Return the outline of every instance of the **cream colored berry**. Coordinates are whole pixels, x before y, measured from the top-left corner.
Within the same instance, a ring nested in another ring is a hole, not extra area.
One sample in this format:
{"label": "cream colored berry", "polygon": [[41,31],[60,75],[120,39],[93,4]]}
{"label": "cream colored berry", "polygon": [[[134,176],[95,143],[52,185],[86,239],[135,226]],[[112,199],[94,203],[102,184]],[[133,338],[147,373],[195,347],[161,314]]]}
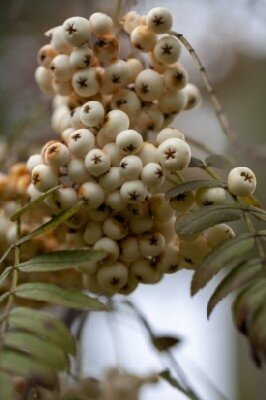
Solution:
{"label": "cream colored berry", "polygon": [[78,106],[70,111],[70,114],[71,118],[70,123],[68,126],[70,125],[70,127],[76,129],[74,130],[80,129],[87,128],[86,125],[83,124],[80,118],[80,114],[81,106]]}
{"label": "cream colored berry", "polygon": [[112,209],[113,211],[118,212],[122,211],[126,208],[127,204],[123,201],[119,190],[115,190],[107,194],[106,199],[106,205]]}
{"label": "cream colored berry", "polygon": [[97,132],[96,137],[96,144],[98,148],[102,148],[106,146],[108,144],[113,143],[113,139],[106,135],[103,129],[101,129]]}
{"label": "cream colored berry", "polygon": [[155,267],[151,265],[151,261],[143,257],[142,257],[137,260],[131,264],[130,268],[132,275],[136,278],[139,283],[148,284],[152,284],[157,282],[160,278],[160,273]]}
{"label": "cream colored berry", "polygon": [[113,95],[111,102],[112,109],[118,109],[126,113],[131,120],[133,118],[140,112],[141,108],[141,102],[139,98],[134,91],[124,88],[122,88]]}
{"label": "cream colored berry", "polygon": [[64,54],[59,54],[53,59],[50,65],[50,69],[54,78],[58,81],[66,81],[70,79],[71,78],[74,71],[70,63],[69,56]]}
{"label": "cream colored berry", "polygon": [[195,200],[198,206],[205,206],[218,204],[222,204],[226,202],[226,193],[225,189],[218,187],[212,187],[210,188],[202,188],[198,189],[195,196]]}
{"label": "cream colored berry", "polygon": [[108,171],[111,165],[111,160],[110,156],[100,149],[91,149],[85,158],[85,165],[91,175],[98,177]]}
{"label": "cream colored berry", "polygon": [[78,17],[72,17],[65,20],[62,26],[63,26],[63,33],[65,41],[70,45],[75,47],[79,47],[83,45],[88,42],[90,35],[90,26],[89,21],[85,18],[77,16]]}
{"label": "cream colored berry", "polygon": [[105,110],[101,102],[97,101],[88,101],[81,107],[80,112],[80,118],[83,124],[90,128],[95,127],[96,127],[103,122],[105,114]]}
{"label": "cream colored berry", "polygon": [[163,193],[159,193],[151,196],[149,200],[150,211],[155,219],[160,222],[164,222],[169,220],[173,217],[174,213],[173,209],[170,207],[168,199],[167,201]]}
{"label": "cream colored berry", "polygon": [[124,30],[127,34],[131,34],[134,29],[140,25],[140,15],[135,11],[130,11],[124,15],[121,21],[122,26]]}
{"label": "cream colored berry", "polygon": [[192,241],[181,241],[179,246],[180,262],[180,266],[189,269],[194,269],[201,266],[202,262],[209,252],[210,250],[208,246],[206,238],[200,235],[196,240]]}
{"label": "cream colored berry", "polygon": [[53,94],[52,79],[52,75],[50,71],[46,68],[42,66],[40,66],[36,68],[35,73],[35,80],[38,86],[41,91],[42,92],[49,95]]}
{"label": "cream colored berry", "polygon": [[118,110],[111,110],[106,116],[104,122],[104,124],[102,129],[105,134],[112,139],[115,140],[118,134],[123,131],[128,129],[130,123],[129,118],[125,112]]}
{"label": "cream colored berry", "polygon": [[156,141],[157,145],[159,145],[166,140],[172,138],[177,138],[183,140],[185,140],[185,136],[179,129],[172,127],[167,127],[160,131],[156,137]]}
{"label": "cream colored berry", "polygon": [[127,154],[129,155],[138,153],[141,149],[143,145],[143,139],[141,135],[136,131],[131,129],[127,129],[119,133],[116,138],[116,143],[119,149],[123,154]]}
{"label": "cream colored berry", "polygon": [[98,222],[104,222],[111,214],[111,209],[107,206],[105,202],[98,207],[94,209],[88,209],[88,215],[91,220]]}
{"label": "cream colored berry", "polygon": [[149,31],[158,34],[166,33],[170,31],[172,26],[173,20],[172,16],[169,10],[163,7],[156,7],[151,9],[148,13],[147,18],[147,24]]}
{"label": "cream colored berry", "polygon": [[206,235],[207,242],[210,248],[213,249],[217,247],[225,241],[234,237],[236,235],[235,234],[232,228],[226,224],[218,224],[208,229]]}
{"label": "cream colored berry", "polygon": [[184,92],[187,99],[186,102],[185,110],[189,110],[196,107],[201,104],[202,98],[199,90],[195,85],[188,83],[184,88],[182,91]]}
{"label": "cream colored berry", "polygon": [[160,164],[154,163],[147,163],[142,170],[141,175],[141,179],[146,186],[151,187],[155,187],[163,183],[165,176],[163,169]]}
{"label": "cream colored berry", "polygon": [[146,186],[144,185],[142,181],[138,180],[134,180],[123,183],[121,187],[120,192],[123,202],[124,200],[127,204],[131,204],[138,203],[144,201],[148,193]]}
{"label": "cream colored berry", "polygon": [[168,243],[163,250],[157,257],[156,267],[161,273],[165,273],[169,274],[174,273],[179,269],[179,251],[178,246],[174,243]]}
{"label": "cream colored berry", "polygon": [[232,169],[229,173],[228,178],[228,189],[233,195],[241,197],[245,197],[252,194],[255,191],[256,187],[256,177],[252,170],[246,167],[237,167]]}
{"label": "cream colored berry", "polygon": [[134,82],[139,73],[144,69],[142,62],[139,59],[135,58],[128,58],[126,61],[128,65],[129,71],[129,82]]}
{"label": "cream colored berry", "polygon": [[72,207],[76,204],[78,200],[78,196],[76,190],[70,187],[64,186],[62,186],[56,190],[51,196],[48,200],[48,204],[52,204],[54,206],[59,210],[62,210],[67,209]]}
{"label": "cream colored berry", "polygon": [[176,37],[169,35],[167,35],[158,40],[153,50],[155,58],[162,63],[167,64],[171,64],[175,63],[178,59],[180,54],[181,48],[180,42],[179,41]]}
{"label": "cream colored berry", "polygon": [[145,165],[149,163],[157,162],[157,148],[151,143],[147,141],[145,141],[141,149],[138,154],[138,156],[142,161],[143,165]]}
{"label": "cream colored berry", "polygon": [[88,244],[89,246],[93,246],[97,241],[103,237],[103,233],[102,224],[99,222],[94,221],[90,220],[87,224],[84,233],[84,239],[87,245]]}
{"label": "cream colored berry", "polygon": [[120,59],[114,61],[108,65],[105,69],[104,82],[112,87],[116,89],[126,84],[129,78],[129,68],[127,62]]}
{"label": "cream colored berry", "polygon": [[103,151],[110,156],[111,160],[111,165],[116,167],[119,166],[122,156],[116,144],[117,143],[112,142],[107,144],[103,147]]}
{"label": "cream colored berry", "polygon": [[90,67],[93,65],[94,57],[93,51],[87,46],[83,46],[85,47],[76,48],[71,52],[69,60],[71,65],[73,68],[82,69]]}
{"label": "cream colored berry", "polygon": [[191,157],[191,151],[189,145],[184,141],[180,139],[176,138],[170,138],[161,143],[157,149],[157,154],[158,160],[162,166],[164,168],[170,171],[181,170],[185,168],[189,164]]}
{"label": "cream colored berry", "polygon": [[92,33],[97,36],[103,36],[101,35],[111,34],[113,30],[113,20],[107,14],[99,12],[98,12],[91,14],[89,19],[91,30]]}
{"label": "cream colored berry", "polygon": [[83,234],[79,232],[70,233],[72,232],[65,234],[65,241],[68,249],[72,249],[81,248],[85,246],[86,245],[84,240],[83,238]]}
{"label": "cream colored berry", "polygon": [[44,164],[44,162],[43,158],[41,154],[33,154],[35,155],[31,155],[27,161],[27,168],[30,172],[34,169],[33,168],[39,165]]}
{"label": "cream colored berry", "polygon": [[133,204],[128,204],[126,209],[123,214],[124,214],[126,218],[136,218],[138,219],[150,215],[149,206],[149,204],[147,200],[144,201],[139,203]]}
{"label": "cream colored berry", "polygon": [[[27,189],[27,193],[29,196],[31,201],[33,201],[40,197],[43,193],[37,190],[34,185],[35,184],[31,183],[30,184]],[[1,222],[2,224],[2,219]],[[1,239],[2,241],[2,238]]]}
{"label": "cream colored berry", "polygon": [[186,191],[188,192],[181,193],[176,196],[172,198],[171,198],[169,203],[173,210],[177,212],[185,212],[192,208],[194,204],[195,200],[194,195],[192,191]]}
{"label": "cream colored berry", "polygon": [[159,99],[163,95],[164,91],[164,81],[161,75],[157,72],[151,69],[145,69],[139,73],[135,81],[135,90],[138,95],[142,100],[147,101],[151,101]]}
{"label": "cream colored berry", "polygon": [[106,63],[117,58],[119,54],[119,42],[117,38],[115,36],[111,35],[105,35],[98,37],[98,38],[94,44],[93,48],[94,52],[98,58],[98,59],[104,63]]}
{"label": "cream colored berry", "polygon": [[177,113],[185,109],[187,102],[187,96],[184,90],[180,90],[178,91],[168,92],[166,93],[159,99],[158,104],[159,107],[163,113],[168,114]]}
{"label": "cream colored berry", "polygon": [[177,64],[168,68],[167,69],[164,73],[164,75],[163,75],[166,88],[170,91],[183,89],[187,84],[188,82],[188,75],[185,69],[181,64],[177,63]]}
{"label": "cream colored berry", "polygon": [[116,262],[108,264],[101,266],[97,272],[97,280],[99,284],[106,292],[110,294],[114,294],[118,292],[127,282],[128,278],[128,270],[126,266],[120,262],[116,261]]}
{"label": "cream colored berry", "polygon": [[85,157],[89,151],[90,150],[94,147],[95,142],[95,138],[93,134],[87,129],[78,129],[71,134],[68,141],[68,147],[71,153],[78,157]]}
{"label": "cream colored berry", "polygon": [[130,38],[132,46],[139,50],[147,53],[153,50],[157,40],[156,35],[149,31],[147,26],[143,25],[144,26],[137,26],[132,32],[130,36]]}
{"label": "cream colored berry", "polygon": [[130,155],[123,158],[122,159],[119,166],[120,175],[124,178],[129,179],[136,179],[139,177],[143,167],[143,164],[141,160],[138,156],[132,155]]}
{"label": "cream colored berry", "polygon": [[49,165],[53,167],[63,167],[67,165],[70,160],[70,153],[68,147],[60,142],[56,142],[58,143],[51,144],[46,150],[44,156],[45,162]]}
{"label": "cream colored berry", "polygon": [[148,62],[149,68],[158,72],[158,73],[163,74],[166,70],[168,67],[168,65],[163,63],[162,63],[156,59],[153,52],[150,52],[148,55]]}
{"label": "cream colored berry", "polygon": [[84,202],[85,205],[92,209],[95,209],[101,205],[104,201],[105,195],[104,191],[100,185],[96,183],[92,182],[86,182],[80,187],[79,192],[79,199]]}
{"label": "cream colored berry", "polygon": [[34,167],[31,174],[31,181],[36,189],[41,192],[45,192],[50,189],[58,185],[59,181],[58,173],[52,167],[42,164],[41,164]]}
{"label": "cream colored berry", "polygon": [[111,263],[117,260],[119,256],[119,246],[117,242],[117,241],[107,237],[102,237],[94,244],[93,249],[101,251],[107,254],[104,260],[106,262],[107,262]]}
{"label": "cream colored berry", "polygon": [[54,79],[52,81],[52,87],[55,93],[60,95],[63,96],[70,96],[73,91],[71,80],[63,81],[58,81]]}
{"label": "cream colored berry", "polygon": [[100,88],[100,86],[99,77],[96,69],[92,67],[84,69],[80,70],[79,70],[74,73],[72,79],[72,84],[74,89],[77,94],[83,97],[89,97],[94,95],[98,93]]}
{"label": "cream colored berry", "polygon": [[151,231],[154,225],[154,222],[151,216],[145,216],[140,219],[141,218],[131,218],[129,222],[130,231],[134,234],[142,234]]}
{"label": "cream colored berry", "polygon": [[121,262],[131,263],[137,260],[137,259],[141,257],[139,242],[138,238],[134,236],[127,236],[119,242],[120,252],[119,260],[123,261]]}
{"label": "cream colored berry", "polygon": [[165,239],[163,235],[157,232],[153,232],[151,233],[147,233],[140,236],[139,241],[140,251],[143,257],[149,256],[154,257],[158,255],[158,254],[162,252],[165,246]]}
{"label": "cream colored berry", "polygon": [[157,104],[151,103],[146,105],[141,109],[141,110],[136,120],[136,125],[138,130],[142,132],[156,132],[162,128],[164,121],[164,117],[162,112],[158,106]]}
{"label": "cream colored berry", "polygon": [[129,275],[127,283],[119,290],[119,294],[126,295],[126,296],[130,294],[136,290],[138,285],[138,282],[134,275],[131,273],[129,273]]}
{"label": "cream colored berry", "polygon": [[119,167],[110,167],[110,168],[104,175],[100,176],[99,182],[101,186],[105,192],[110,192],[115,190],[119,188],[122,182],[122,178],[120,174]]}
{"label": "cream colored berry", "polygon": [[51,38],[50,45],[51,43],[52,48],[53,48],[59,53],[63,53],[67,54],[71,51],[71,47],[70,46],[66,41],[64,35],[64,31],[63,26],[58,26],[54,28],[46,33],[46,36],[50,36]]}
{"label": "cream colored berry", "polygon": [[49,68],[53,59],[54,59],[57,54],[56,50],[49,44],[42,46],[39,50],[37,56],[37,60],[38,64],[47,68]]}
{"label": "cream colored berry", "polygon": [[114,240],[120,240],[127,236],[128,232],[128,228],[125,220],[121,218],[117,217],[112,217],[107,219],[106,219],[103,224],[103,231],[105,235],[105,236],[109,237]]}
{"label": "cream colored berry", "polygon": [[160,233],[164,236],[166,243],[170,243],[171,242],[176,238],[175,225],[176,217],[174,216],[168,220],[163,222],[156,220],[154,222],[153,230]]}
{"label": "cream colored berry", "polygon": [[67,166],[67,175],[72,182],[76,184],[82,184],[90,179],[90,175],[88,171],[85,166],[84,161],[79,159],[71,159],[68,165]]}
{"label": "cream colored berry", "polygon": [[86,275],[84,273],[84,282],[85,286],[90,292],[98,295],[103,294],[104,290],[103,289],[98,283],[97,279],[97,275],[95,272],[94,274]]}

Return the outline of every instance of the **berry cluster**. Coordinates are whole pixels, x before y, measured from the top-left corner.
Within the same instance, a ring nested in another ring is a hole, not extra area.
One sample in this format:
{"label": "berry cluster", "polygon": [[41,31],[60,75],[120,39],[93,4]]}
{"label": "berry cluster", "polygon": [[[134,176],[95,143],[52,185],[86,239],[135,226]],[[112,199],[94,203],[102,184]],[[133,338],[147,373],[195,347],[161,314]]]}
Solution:
{"label": "berry cluster", "polygon": [[[169,32],[172,26],[172,15],[166,8],[158,7],[150,10],[147,16],[141,17],[135,12],[126,13],[121,22],[122,28],[130,37],[130,46],[137,55],[119,59],[120,44],[111,18],[103,13],[92,14],[89,19],[74,17],[67,19],[63,24],[49,31],[50,43],[40,49],[38,55],[39,66],[36,71],[36,81],[43,92],[54,95],[53,104],[52,126],[61,138],[45,143],[40,154],[33,154],[26,163],[32,178],[27,190],[32,200],[53,187],[61,185],[46,201],[49,213],[53,214],[73,206],[79,201],[83,204],[79,211],[66,222],[59,239],[59,247],[75,248],[88,247],[107,253],[103,262],[89,264],[86,285],[91,292],[111,295],[115,293],[129,294],[141,283],[157,283],[165,273],[173,273],[181,267],[196,268],[210,250],[235,234],[225,223],[211,228],[204,235],[178,237],[175,231],[175,222],[194,207],[202,207],[226,202],[226,190],[218,187],[200,189],[194,194],[192,190],[167,201],[165,192],[176,185],[175,172],[184,170],[190,164],[191,150],[185,139],[185,135],[176,128],[167,127],[181,110],[189,110],[200,102],[199,90],[188,82],[187,72],[178,61],[180,53],[180,41]],[[244,167],[231,170],[228,180],[229,191],[238,196],[245,196],[255,191],[256,181],[253,172]]]}

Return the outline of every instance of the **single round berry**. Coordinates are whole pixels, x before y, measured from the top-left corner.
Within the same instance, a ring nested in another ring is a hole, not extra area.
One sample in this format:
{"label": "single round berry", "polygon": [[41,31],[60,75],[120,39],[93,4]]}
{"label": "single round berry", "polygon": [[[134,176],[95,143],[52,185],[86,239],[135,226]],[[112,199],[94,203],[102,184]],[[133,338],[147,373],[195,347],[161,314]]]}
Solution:
{"label": "single round berry", "polygon": [[153,51],[155,58],[160,62],[164,64],[171,64],[175,63],[178,59],[180,54],[181,49],[181,45],[179,41],[176,37],[169,35],[167,35],[158,40],[158,41],[155,45]]}
{"label": "single round berry", "polygon": [[256,177],[252,170],[246,167],[237,167],[232,169],[229,173],[228,178],[228,189],[233,195],[241,197],[245,197],[252,194],[255,191],[256,187]]}
{"label": "single round berry", "polygon": [[169,10],[163,7],[156,7],[151,9],[148,13],[147,18],[147,25],[150,32],[157,34],[161,34],[166,33],[170,31],[172,26],[173,20],[172,16]]}

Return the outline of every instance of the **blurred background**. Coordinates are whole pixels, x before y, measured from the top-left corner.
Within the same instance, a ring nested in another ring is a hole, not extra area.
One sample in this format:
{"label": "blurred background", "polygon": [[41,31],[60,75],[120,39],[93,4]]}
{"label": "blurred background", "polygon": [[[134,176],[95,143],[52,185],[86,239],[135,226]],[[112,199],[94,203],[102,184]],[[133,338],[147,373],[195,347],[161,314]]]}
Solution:
{"label": "blurred background", "polygon": [[[265,134],[266,112],[266,0],[166,0],[156,1],[150,0],[126,1],[122,3],[124,10],[132,8],[144,15],[152,7],[160,5],[171,8],[174,18],[174,29],[187,37],[201,58],[218,93],[225,110],[237,133],[239,142],[248,149],[244,153],[233,147],[223,135],[210,105],[199,73],[186,50],[182,52],[181,61],[189,72],[190,80],[200,88],[204,99],[201,107],[188,114],[182,113],[173,124],[193,138],[204,143],[213,151],[230,155],[237,165],[247,165],[255,171],[258,179],[257,197],[265,204],[266,193],[264,189],[266,150]],[[216,282],[214,282],[193,299],[189,297],[190,271],[183,271],[174,276],[168,276],[158,285],[139,288],[131,297],[148,319],[155,332],[182,335],[184,342],[175,355],[204,400],[216,400],[217,396],[207,382],[205,375],[231,400],[262,400],[266,398],[265,372],[256,370],[250,359],[247,342],[235,332],[231,318],[230,299],[221,303],[208,322],[206,316],[206,303]],[[27,143],[43,143],[49,137],[53,136],[49,119],[49,101],[40,94],[34,81],[37,50],[48,41],[43,33],[74,15],[88,17],[91,12],[104,11],[112,15],[117,7],[117,0],[55,0],[51,1],[21,0],[0,0],[0,75],[0,141],[7,139],[11,149],[8,155],[10,165],[18,154],[22,159],[27,157]],[[144,332],[129,311],[124,309],[113,317],[95,314],[90,317],[84,335],[84,372],[99,378],[105,368],[118,364],[132,372],[141,373],[162,370],[164,366],[152,349]],[[147,389],[142,394],[143,399],[153,400],[166,399],[171,400],[184,398],[166,384],[160,384],[155,388]],[[14,143],[14,138],[24,133],[23,141]],[[0,159],[6,156],[4,144],[0,151]],[[195,149],[194,155],[201,156],[199,150]]]}

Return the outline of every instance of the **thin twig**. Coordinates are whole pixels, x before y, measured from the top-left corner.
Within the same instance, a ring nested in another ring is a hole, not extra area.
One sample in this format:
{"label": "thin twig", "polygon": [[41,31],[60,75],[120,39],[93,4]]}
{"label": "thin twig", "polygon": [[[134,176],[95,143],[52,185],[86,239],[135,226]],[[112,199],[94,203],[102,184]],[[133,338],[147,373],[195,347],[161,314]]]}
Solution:
{"label": "thin twig", "polygon": [[207,93],[209,94],[212,105],[223,132],[226,137],[234,144],[239,146],[238,143],[237,136],[228,119],[224,111],[218,98],[215,90],[210,82],[206,69],[203,65],[199,57],[194,49],[186,38],[181,34],[173,31],[172,34],[178,38],[191,55],[191,56],[195,63],[198,69],[201,74],[206,87]]}

